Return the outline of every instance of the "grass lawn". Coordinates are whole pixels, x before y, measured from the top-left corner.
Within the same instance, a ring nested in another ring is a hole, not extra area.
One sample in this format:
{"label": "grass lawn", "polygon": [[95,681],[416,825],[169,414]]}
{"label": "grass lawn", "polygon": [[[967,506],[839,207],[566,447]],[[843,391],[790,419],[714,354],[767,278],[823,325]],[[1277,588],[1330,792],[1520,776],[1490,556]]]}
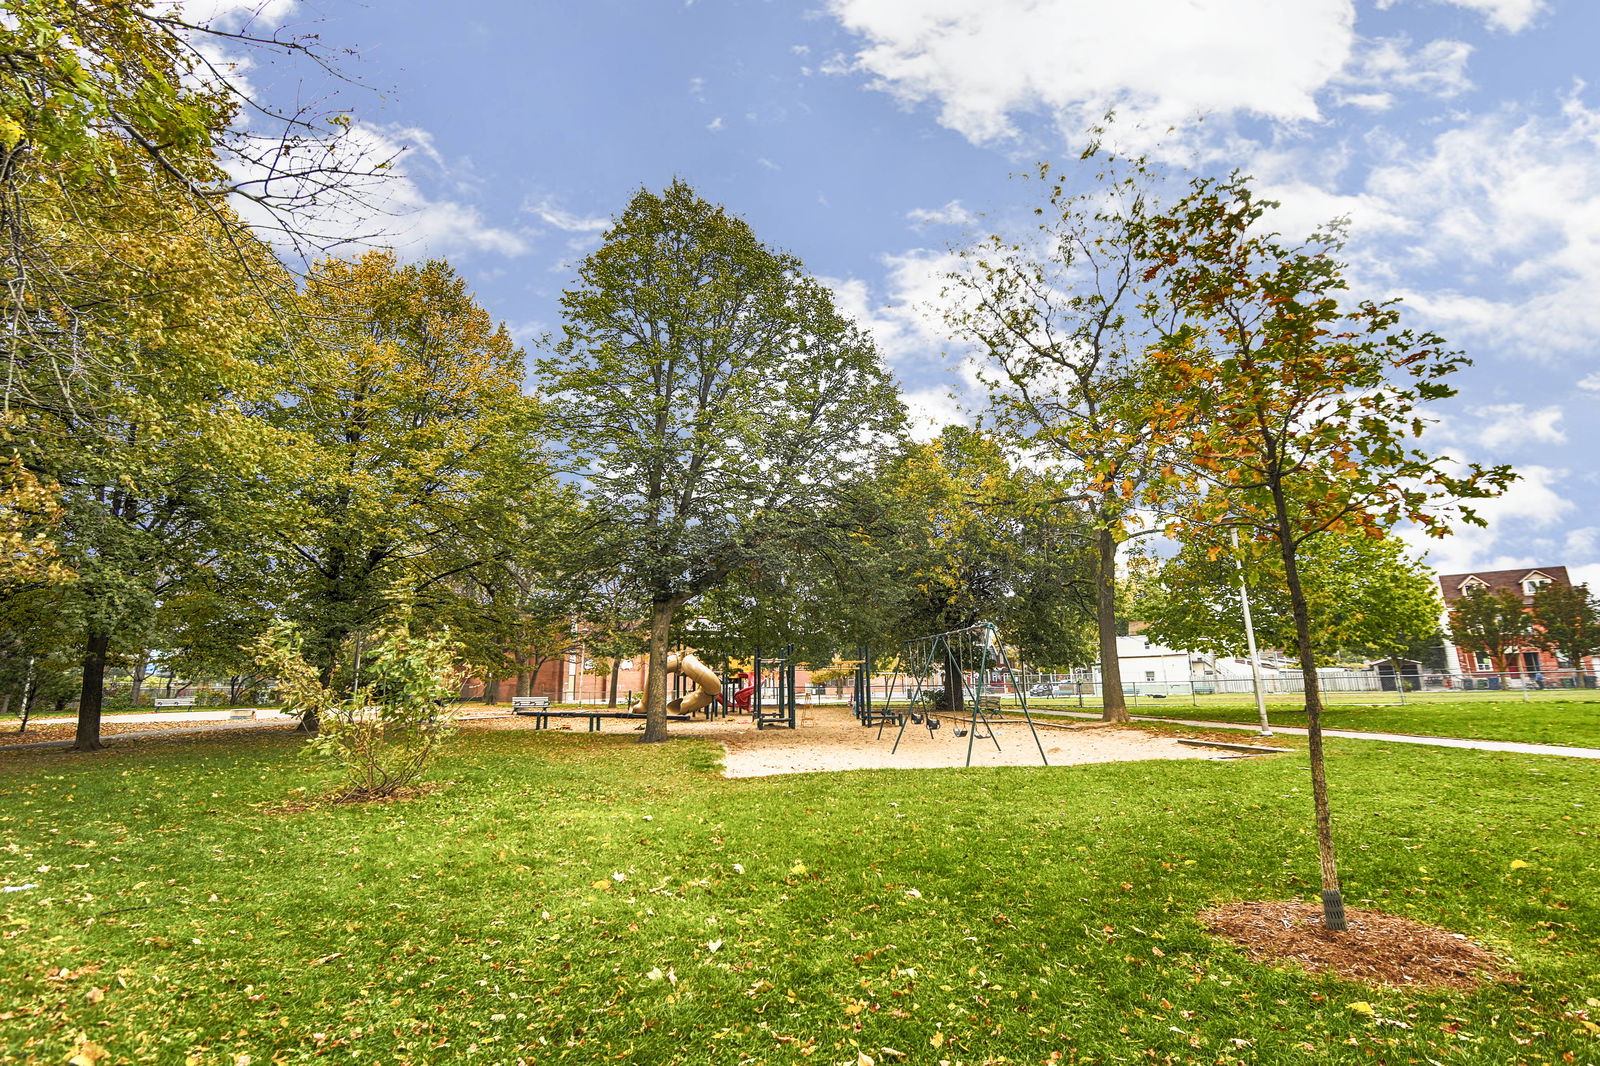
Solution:
{"label": "grass lawn", "polygon": [[1065,768],[853,772],[725,781],[715,774],[720,750],[702,740],[643,747],[622,736],[504,732],[463,734],[438,770],[447,787],[411,802],[275,813],[268,808],[317,778],[288,735],[187,738],[81,755],[0,755],[0,884],[40,886],[0,896],[0,1062],[64,1062],[87,1036],[116,1062],[402,1062],[865,1063],[1145,1063],[1592,1063],[1600,1060],[1600,763],[1332,741],[1330,774],[1349,901],[1445,925],[1509,958],[1521,978],[1467,995],[1361,986],[1254,963],[1201,931],[1192,915],[1210,902],[1316,896],[1305,759],[1156,762]]}
{"label": "grass lawn", "polygon": [[[1563,698],[1553,695],[1524,703],[1518,696],[1490,701],[1479,698],[1456,700],[1427,699],[1400,705],[1368,706],[1335,705],[1324,708],[1323,726],[1331,728],[1592,747],[1600,747],[1600,699]],[[1252,723],[1259,721],[1254,705],[1224,704],[1192,706],[1181,704],[1156,708],[1142,706],[1131,711],[1136,714],[1216,721]],[[1303,705],[1275,706],[1268,704],[1268,720],[1275,725],[1304,727],[1306,721]]]}

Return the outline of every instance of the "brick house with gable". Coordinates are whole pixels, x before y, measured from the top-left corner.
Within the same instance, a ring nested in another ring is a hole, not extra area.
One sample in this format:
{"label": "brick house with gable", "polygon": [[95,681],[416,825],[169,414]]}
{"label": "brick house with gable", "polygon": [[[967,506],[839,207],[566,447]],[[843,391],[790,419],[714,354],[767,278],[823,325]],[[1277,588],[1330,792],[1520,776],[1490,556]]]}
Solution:
{"label": "brick house with gable", "polygon": [[[1572,585],[1566,566],[1539,566],[1514,569],[1442,575],[1439,580],[1447,614],[1450,607],[1465,594],[1475,589],[1490,592],[1510,590],[1520,598],[1526,612],[1531,610],[1534,593],[1547,584]],[[1553,676],[1577,669],[1590,674],[1595,670],[1594,658],[1588,658],[1577,664],[1562,662],[1553,652],[1527,645],[1506,655],[1510,675],[1528,677],[1539,674]],[[1494,668],[1487,655],[1453,645],[1460,673],[1469,674],[1493,673]]]}

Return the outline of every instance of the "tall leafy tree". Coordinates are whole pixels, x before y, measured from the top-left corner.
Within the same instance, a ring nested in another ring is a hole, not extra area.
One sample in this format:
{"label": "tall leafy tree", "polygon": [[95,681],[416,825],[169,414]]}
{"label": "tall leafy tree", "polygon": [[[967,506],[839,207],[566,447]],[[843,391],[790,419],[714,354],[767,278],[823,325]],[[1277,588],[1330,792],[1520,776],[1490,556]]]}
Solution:
{"label": "tall leafy tree", "polygon": [[555,527],[551,519],[571,493],[558,487],[541,457],[536,404],[521,392],[522,354],[503,327],[495,324],[447,263],[402,264],[391,251],[374,251],[354,260],[325,260],[316,266],[306,281],[302,310],[315,325],[297,336],[282,405],[268,417],[276,427],[294,436],[304,460],[299,482],[260,522],[280,547],[274,558],[291,615],[303,625],[304,647],[325,683],[331,683],[347,640],[382,617],[391,591],[418,605],[417,625],[432,624],[422,611],[461,592],[451,579],[515,555],[525,541]]}
{"label": "tall leafy tree", "polygon": [[1552,582],[1535,591],[1531,612],[1539,631],[1541,645],[1555,653],[1581,673],[1583,660],[1600,652],[1600,605],[1586,584],[1568,585]]}
{"label": "tall leafy tree", "polygon": [[1104,163],[1087,190],[1074,189],[1070,175],[1041,163],[1036,176],[1044,191],[1033,232],[1020,235],[996,235],[965,251],[963,269],[950,276],[950,324],[981,351],[994,419],[1026,448],[1058,465],[1066,477],[1063,512],[1086,518],[1093,568],[1093,612],[1101,661],[1104,719],[1127,721],[1117,648],[1116,580],[1119,545],[1155,527],[1141,521],[1137,505],[1159,504],[1164,461],[1159,436],[1147,416],[1151,395],[1145,352],[1159,335],[1151,316],[1150,283],[1137,250],[1138,235],[1151,210],[1150,177],[1141,163],[1106,160],[1091,153],[1085,159]]}
{"label": "tall leafy tree", "polygon": [[71,320],[62,341],[81,354],[83,371],[62,382],[57,365],[22,361],[13,368],[21,383],[12,396],[12,425],[27,428],[10,443],[20,461],[58,493],[60,556],[75,578],[59,588],[61,607],[81,629],[84,650],[77,747],[97,749],[104,676],[118,635],[143,630],[159,597],[220,551],[230,522],[236,524],[264,486],[258,473],[278,455],[251,409],[264,397],[267,381],[261,340],[274,319],[251,275],[277,270],[275,259],[257,242],[247,269],[238,246],[218,228],[212,215],[166,199],[158,183],[138,185],[125,173],[121,190],[98,205],[117,225],[99,228],[94,213],[73,216],[61,245],[75,256],[70,274],[84,283],[82,299],[93,308]]}
{"label": "tall leafy tree", "polygon": [[1313,797],[1327,928],[1346,929],[1328,799],[1320,719],[1322,706],[1311,605],[1301,573],[1305,545],[1324,536],[1380,531],[1407,520],[1438,536],[1449,530],[1448,504],[1462,521],[1480,522],[1464,501],[1497,493],[1513,476],[1508,468],[1461,468],[1413,443],[1426,427],[1425,406],[1455,394],[1447,379],[1469,363],[1436,336],[1402,329],[1396,303],[1348,302],[1337,231],[1314,236],[1304,245],[1288,245],[1270,231],[1271,202],[1257,198],[1247,179],[1236,175],[1226,180],[1196,179],[1188,196],[1141,227],[1140,257],[1178,323],[1151,353],[1158,400],[1149,406],[1149,420],[1187,456],[1186,478],[1193,493],[1174,531],[1190,540],[1202,529],[1232,526],[1248,539],[1274,546],[1279,555],[1304,683]]}
{"label": "tall leafy tree", "polygon": [[1487,656],[1496,672],[1502,674],[1508,672],[1510,655],[1518,649],[1539,642],[1532,616],[1517,593],[1509,589],[1492,590],[1480,587],[1471,587],[1452,604],[1449,613],[1451,635],[1455,643],[1469,651]]}
{"label": "tall leafy tree", "polygon": [[568,414],[563,429],[575,469],[587,481],[607,523],[596,550],[610,559],[649,608],[650,696],[644,742],[665,740],[666,654],[676,612],[744,567],[780,572],[794,564],[794,548],[818,534],[820,514],[875,462],[880,447],[897,433],[904,416],[895,388],[867,335],[838,312],[827,289],[806,274],[798,259],[763,246],[747,223],[703,199],[678,179],[661,192],[636,193],[597,249],[579,266],[577,286],[563,294],[563,336],[538,369],[550,401]]}

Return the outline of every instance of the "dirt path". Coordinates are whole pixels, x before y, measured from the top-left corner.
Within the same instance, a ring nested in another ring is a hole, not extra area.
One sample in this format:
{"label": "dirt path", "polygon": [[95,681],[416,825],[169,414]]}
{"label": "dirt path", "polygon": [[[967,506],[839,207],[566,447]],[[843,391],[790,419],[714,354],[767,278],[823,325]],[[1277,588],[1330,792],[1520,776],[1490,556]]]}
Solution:
{"label": "dirt path", "polygon": [[[956,723],[945,721],[932,735],[925,726],[908,725],[895,752],[896,727],[863,728],[844,705],[825,705],[800,709],[801,728],[757,730],[746,717],[670,724],[673,736],[697,736],[719,741],[725,749],[725,776],[732,778],[807,772],[884,768],[941,768],[966,766],[969,737],[955,737]],[[1039,728],[1038,733],[1050,766],[1156,759],[1219,759],[1231,753],[1183,745],[1173,738],[1140,730],[1097,727]],[[1040,750],[1024,724],[997,726],[995,739],[973,739],[972,766],[1041,766]],[[479,723],[478,728],[515,729],[532,727],[527,719],[501,719]],[[604,732],[636,732],[640,727],[634,721],[603,720]],[[562,725],[579,733],[587,729],[588,723],[579,719]]]}

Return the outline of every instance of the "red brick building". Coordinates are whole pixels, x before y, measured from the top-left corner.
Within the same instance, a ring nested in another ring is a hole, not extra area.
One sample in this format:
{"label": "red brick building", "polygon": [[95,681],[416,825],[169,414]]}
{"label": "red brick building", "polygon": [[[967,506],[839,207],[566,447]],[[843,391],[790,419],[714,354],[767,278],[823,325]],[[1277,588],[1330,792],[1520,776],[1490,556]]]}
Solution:
{"label": "red brick building", "polygon": [[[1441,591],[1447,610],[1461,597],[1476,588],[1486,592],[1511,591],[1519,597],[1526,610],[1531,610],[1534,593],[1546,584],[1572,585],[1566,566],[1540,566],[1535,567],[1445,575],[1440,577]],[[1561,662],[1553,652],[1529,645],[1508,653],[1507,664],[1510,675],[1529,677],[1540,674],[1553,677],[1578,669],[1593,674],[1595,667],[1592,657],[1578,664]],[[1494,667],[1488,655],[1456,646],[1455,650],[1461,672],[1468,674],[1494,673]]]}
{"label": "red brick building", "polygon": [[[508,703],[513,695],[546,696],[553,702],[603,703],[609,700],[611,681],[610,662],[589,658],[587,650],[580,645],[566,656],[548,660],[524,678],[514,676],[501,681],[498,701]],[[617,702],[622,704],[643,691],[648,657],[642,654],[621,661],[616,680]],[[473,678],[463,684],[462,697],[471,700],[483,699],[486,687],[481,679]],[[802,664],[796,671],[797,691],[806,692],[810,683],[810,670]],[[707,663],[719,677],[723,674],[721,661]]]}

